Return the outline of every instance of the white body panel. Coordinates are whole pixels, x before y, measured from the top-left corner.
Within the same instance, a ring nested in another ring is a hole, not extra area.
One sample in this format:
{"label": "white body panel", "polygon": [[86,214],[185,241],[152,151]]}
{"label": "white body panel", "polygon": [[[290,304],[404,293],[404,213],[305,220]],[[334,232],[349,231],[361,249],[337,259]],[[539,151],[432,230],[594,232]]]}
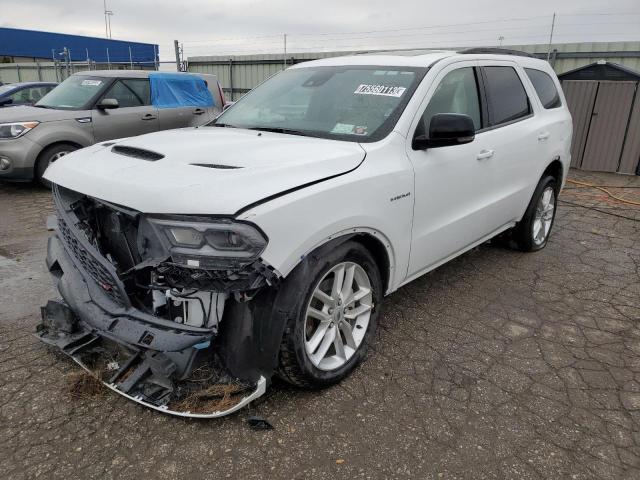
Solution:
{"label": "white body panel", "polygon": [[[205,128],[162,132],[119,142],[165,154],[166,158],[153,163],[112,153],[109,147],[96,146],[66,156],[48,169],[46,179],[71,189],[146,213],[233,215],[258,225],[270,239],[261,258],[285,276],[308,254],[334,237],[359,231],[380,239],[388,254],[390,267],[388,292],[511,226],[520,219],[543,172],[556,158],[562,162],[565,178],[570,164],[571,120],[558,81],[547,62],[530,58],[495,55],[457,55],[448,51],[416,56],[361,56],[325,59],[292,67],[327,65],[372,65],[431,66],[389,136],[375,143],[357,143],[224,128]],[[473,143],[414,152],[410,145],[417,122],[440,79],[451,69],[467,66],[514,65],[529,96],[533,114],[514,123],[478,132]],[[551,74],[565,106],[551,110],[544,110],[522,67],[537,68]],[[187,164],[209,163],[240,167],[236,169],[210,169]],[[494,151],[491,157],[478,159],[478,154],[485,150]]]}

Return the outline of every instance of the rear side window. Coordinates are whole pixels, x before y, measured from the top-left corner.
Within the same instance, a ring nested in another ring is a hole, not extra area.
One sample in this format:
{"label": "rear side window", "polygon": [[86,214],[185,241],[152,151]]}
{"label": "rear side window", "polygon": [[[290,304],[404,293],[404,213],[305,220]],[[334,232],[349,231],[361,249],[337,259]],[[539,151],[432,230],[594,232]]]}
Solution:
{"label": "rear side window", "polygon": [[529,101],[526,92],[518,75],[513,67],[503,66],[488,66],[483,68],[485,79],[485,90],[487,95],[489,114],[490,126],[494,126],[514,121],[523,117],[528,116],[531,112]]}
{"label": "rear side window", "polygon": [[541,102],[545,109],[553,109],[561,106],[561,101],[553,79],[545,72],[535,69],[525,68],[525,72],[531,81]]}

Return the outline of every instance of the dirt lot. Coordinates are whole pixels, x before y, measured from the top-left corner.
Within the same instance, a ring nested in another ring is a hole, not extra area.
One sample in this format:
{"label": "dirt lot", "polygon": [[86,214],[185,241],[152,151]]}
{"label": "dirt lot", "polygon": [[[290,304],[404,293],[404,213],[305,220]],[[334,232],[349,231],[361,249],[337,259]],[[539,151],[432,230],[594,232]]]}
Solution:
{"label": "dirt lot", "polygon": [[[353,376],[339,386],[320,392],[302,392],[281,384],[274,385],[263,402],[222,420],[199,421],[176,419],[143,408],[111,393],[74,399],[65,388],[65,376],[76,369],[70,361],[48,350],[31,336],[38,321],[39,307],[54,293],[43,263],[47,235],[43,220],[51,211],[50,194],[32,187],[0,185],[0,470],[2,478],[92,479],[187,478],[519,478],[640,478],[640,208],[614,201],[603,192],[570,184],[562,195],[554,233],[545,251],[523,255],[487,243],[388,297],[374,351]],[[594,183],[632,187],[611,189],[612,193],[640,201],[640,178],[572,172],[571,178]],[[251,414],[263,416],[275,425],[272,431],[252,431],[244,421]]]}

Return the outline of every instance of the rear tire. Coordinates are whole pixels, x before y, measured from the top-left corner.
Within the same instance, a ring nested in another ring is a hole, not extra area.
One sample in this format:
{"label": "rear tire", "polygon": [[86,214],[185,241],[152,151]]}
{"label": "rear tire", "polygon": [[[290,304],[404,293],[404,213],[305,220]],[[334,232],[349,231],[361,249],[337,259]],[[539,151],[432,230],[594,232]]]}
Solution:
{"label": "rear tire", "polygon": [[43,178],[45,172],[49,165],[65,155],[78,149],[78,147],[72,144],[64,143],[60,143],[48,147],[43,150],[38,157],[35,169],[35,181],[47,188],[51,188],[51,182]]}
{"label": "rear tire", "polygon": [[370,252],[358,242],[348,241],[332,249],[320,249],[317,254],[310,254],[292,274],[299,277],[287,287],[299,290],[293,315],[288,318],[280,348],[278,374],[280,378],[299,387],[316,389],[330,386],[344,379],[365,357],[369,346],[375,335],[382,297],[382,283],[380,271]]}
{"label": "rear tire", "polygon": [[540,181],[535,190],[531,200],[523,217],[519,223],[510,231],[508,242],[510,247],[525,252],[538,251],[545,247],[548,241],[554,223],[557,203],[558,187],[558,180],[554,177],[550,175],[545,175]]}

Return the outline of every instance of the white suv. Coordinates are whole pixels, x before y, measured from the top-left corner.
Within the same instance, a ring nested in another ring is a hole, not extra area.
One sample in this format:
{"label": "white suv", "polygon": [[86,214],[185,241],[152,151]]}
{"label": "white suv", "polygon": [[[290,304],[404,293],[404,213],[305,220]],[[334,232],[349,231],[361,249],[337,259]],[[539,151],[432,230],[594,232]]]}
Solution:
{"label": "white suv", "polygon": [[[558,81],[548,63],[516,52],[477,49],[460,52],[408,52],[323,59],[291,67],[255,89],[208,126],[163,132],[95,145],[65,156],[47,169],[46,178],[53,183],[57,213],[56,234],[49,240],[47,264],[64,300],[51,300],[44,309],[39,338],[58,347],[101,378],[113,390],[147,406],[178,415],[218,416],[231,412],[262,394],[274,373],[297,386],[316,388],[337,383],[362,361],[376,330],[383,296],[496,235],[522,251],[537,251],[547,244],[554,218],[556,200],[569,168],[572,121]],[[225,387],[222,404],[210,391]]]}

